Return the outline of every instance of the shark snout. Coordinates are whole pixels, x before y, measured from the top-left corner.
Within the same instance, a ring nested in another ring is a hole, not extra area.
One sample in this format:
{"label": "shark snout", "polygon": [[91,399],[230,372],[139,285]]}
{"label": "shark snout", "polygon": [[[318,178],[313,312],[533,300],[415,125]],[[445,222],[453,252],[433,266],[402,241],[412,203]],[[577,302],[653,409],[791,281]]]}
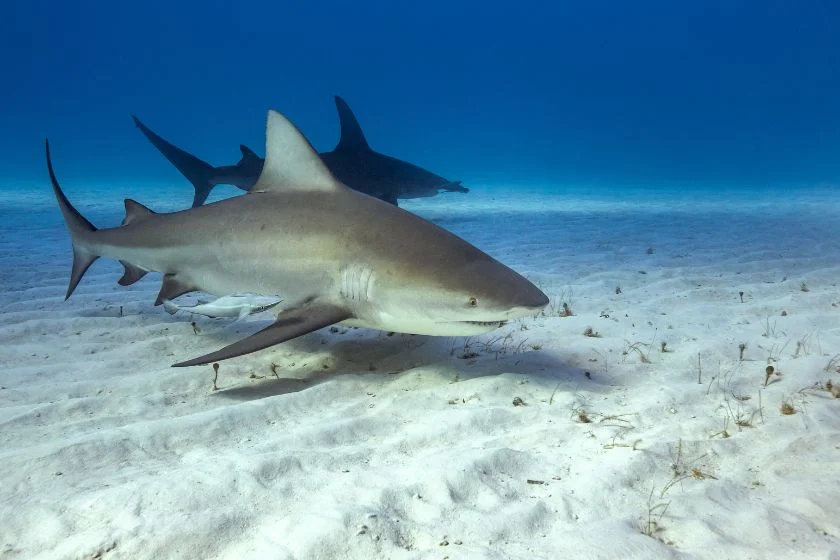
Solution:
{"label": "shark snout", "polygon": [[514,308],[511,313],[514,314],[521,310],[530,313],[538,312],[547,306],[549,302],[549,297],[533,284],[528,281],[523,279],[526,284],[520,288],[514,299]]}

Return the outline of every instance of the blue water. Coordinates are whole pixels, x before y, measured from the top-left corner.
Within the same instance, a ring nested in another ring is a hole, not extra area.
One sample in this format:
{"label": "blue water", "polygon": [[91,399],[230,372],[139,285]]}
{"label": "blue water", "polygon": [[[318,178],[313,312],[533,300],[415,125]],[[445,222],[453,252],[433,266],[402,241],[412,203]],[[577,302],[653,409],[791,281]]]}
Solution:
{"label": "blue water", "polygon": [[3,76],[0,102],[0,189],[22,184],[40,188],[44,180],[42,137],[51,136],[61,177],[68,186],[99,182],[151,184],[182,179],[134,128],[129,115],[135,113],[160,134],[215,164],[235,162],[240,141],[262,151],[265,110],[271,106],[290,116],[321,151],[333,148],[339,134],[332,96],[340,93],[355,111],[373,147],[473,185],[508,184],[618,191],[627,188],[713,189],[806,188],[838,184],[840,170],[840,5],[827,1],[789,2],[745,1],[679,2],[454,2],[392,3],[363,1],[318,3],[169,1],[68,3],[51,0],[39,3],[15,2],[5,7],[0,29]]}

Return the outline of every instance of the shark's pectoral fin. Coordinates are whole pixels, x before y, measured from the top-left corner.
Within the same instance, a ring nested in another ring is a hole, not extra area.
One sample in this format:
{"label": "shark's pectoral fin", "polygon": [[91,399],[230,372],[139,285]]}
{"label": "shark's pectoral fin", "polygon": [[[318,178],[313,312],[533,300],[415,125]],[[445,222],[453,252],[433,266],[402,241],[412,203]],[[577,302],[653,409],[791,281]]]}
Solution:
{"label": "shark's pectoral fin", "polygon": [[161,305],[164,301],[174,299],[179,296],[191,292],[196,291],[199,289],[181,280],[174,274],[164,274],[162,285],[154,305],[156,306]]}
{"label": "shark's pectoral fin", "polygon": [[146,275],[148,271],[142,269],[125,261],[120,261],[124,268],[124,274],[118,281],[118,285],[127,286],[133,284],[138,281]]}
{"label": "shark's pectoral fin", "polygon": [[173,367],[181,367],[207,364],[250,353],[278,344],[350,318],[351,314],[344,308],[327,304],[316,304],[288,309],[279,314],[276,321],[268,327],[248,337],[219,350],[194,359],[174,364]]}

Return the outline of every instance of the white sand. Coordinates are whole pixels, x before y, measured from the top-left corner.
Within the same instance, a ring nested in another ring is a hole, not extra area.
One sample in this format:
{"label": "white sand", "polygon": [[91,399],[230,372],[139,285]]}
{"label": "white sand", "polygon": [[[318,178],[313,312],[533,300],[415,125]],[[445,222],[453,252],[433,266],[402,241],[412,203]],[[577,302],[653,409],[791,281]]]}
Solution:
{"label": "white sand", "polygon": [[[837,197],[648,195],[645,201],[529,193],[526,199],[501,190],[412,201],[404,206],[434,219],[537,281],[575,316],[530,318],[476,339],[430,338],[359,330],[321,331],[267,351],[222,363],[215,392],[211,367],[172,369],[169,364],[216,349],[267,323],[265,314],[240,323],[196,317],[197,335],[187,314],[170,315],[152,305],[160,281],[154,274],[129,289],[115,285],[122,269],[115,262],[97,262],[69,301],[62,302],[70,266],[69,241],[48,192],[39,184],[28,199],[0,193],[4,230],[0,231],[0,424],[0,558],[725,558],[840,558],[840,400],[813,386],[831,380],[840,388],[839,360],[826,367],[840,352],[840,209]],[[120,222],[122,191],[104,186],[84,191],[67,187],[68,195],[93,222],[105,226]],[[769,356],[780,374],[764,387]],[[162,210],[162,196],[137,196]],[[796,414],[781,415],[782,402],[791,403]],[[588,326],[601,337],[582,336]]]}

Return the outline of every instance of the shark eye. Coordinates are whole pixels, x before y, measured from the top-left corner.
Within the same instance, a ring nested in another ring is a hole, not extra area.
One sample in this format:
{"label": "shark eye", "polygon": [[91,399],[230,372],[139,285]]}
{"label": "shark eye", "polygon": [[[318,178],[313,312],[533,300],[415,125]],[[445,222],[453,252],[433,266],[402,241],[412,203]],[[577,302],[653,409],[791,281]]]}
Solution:
{"label": "shark eye", "polygon": [[478,304],[478,300],[474,297],[470,297],[469,300],[469,305],[472,307],[476,307]]}

